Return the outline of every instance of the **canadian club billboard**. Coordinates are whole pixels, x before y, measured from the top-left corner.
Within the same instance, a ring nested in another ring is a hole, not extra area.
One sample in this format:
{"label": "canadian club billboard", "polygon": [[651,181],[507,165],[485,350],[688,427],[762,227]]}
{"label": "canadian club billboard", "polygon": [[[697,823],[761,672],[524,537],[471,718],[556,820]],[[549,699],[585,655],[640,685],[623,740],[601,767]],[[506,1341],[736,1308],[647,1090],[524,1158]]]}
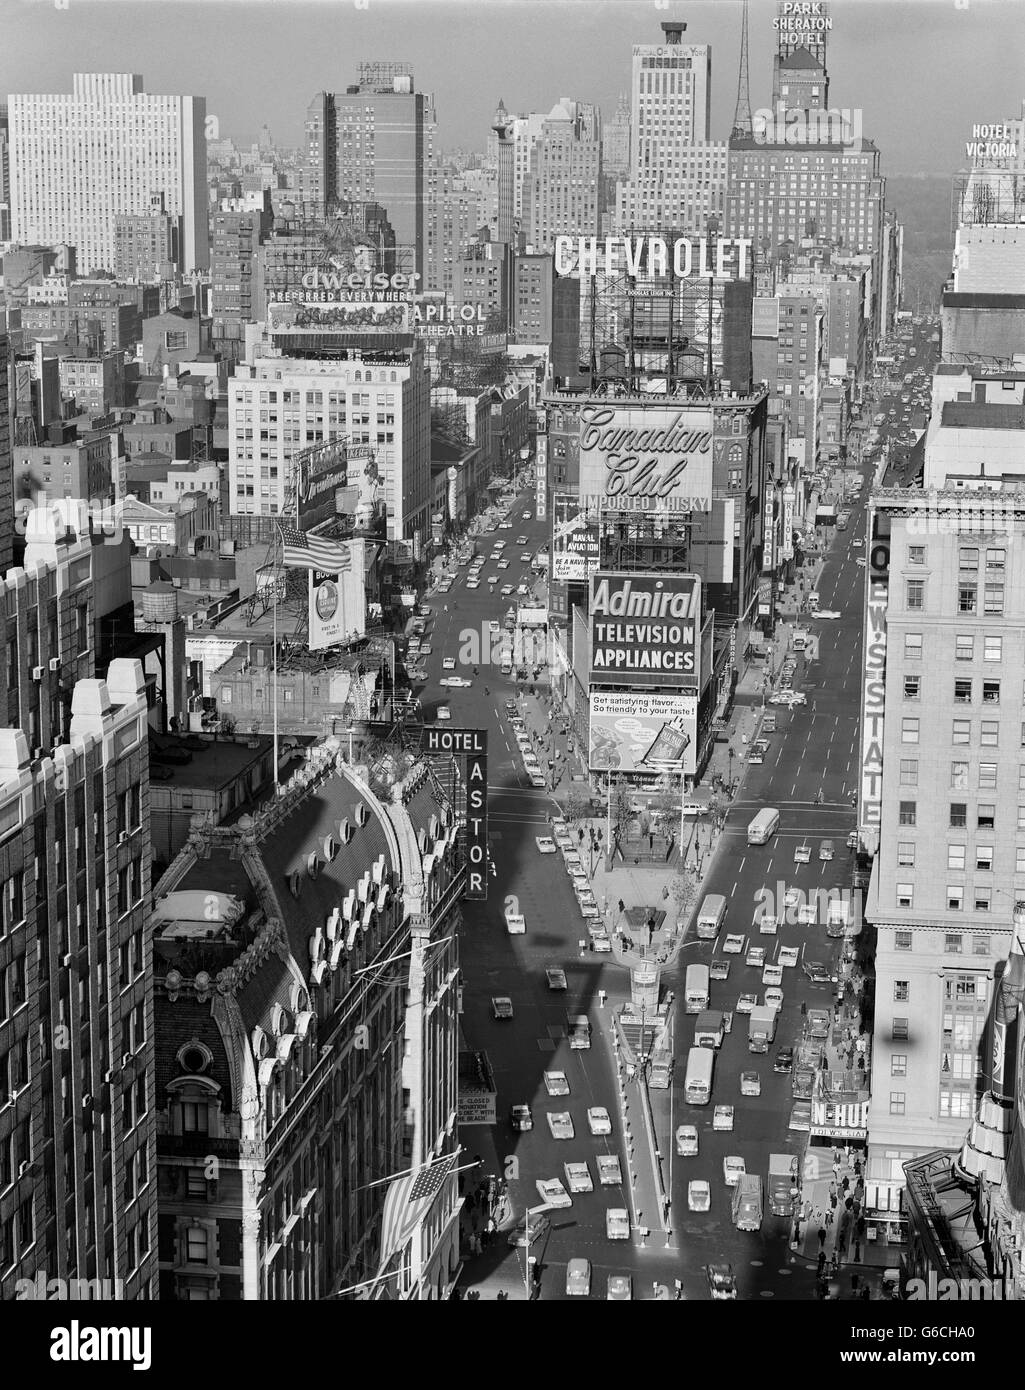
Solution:
{"label": "canadian club billboard", "polygon": [[592,576],[590,609],[591,631],[590,685],[602,687],[642,687],[677,693],[699,693],[701,616],[700,578],[694,575],[665,575],[598,572]]}
{"label": "canadian club billboard", "polygon": [[579,495],[585,509],[597,505],[606,510],[672,515],[711,510],[713,467],[713,421],[710,409],[664,406],[617,409],[605,403],[590,403],[580,408]]}

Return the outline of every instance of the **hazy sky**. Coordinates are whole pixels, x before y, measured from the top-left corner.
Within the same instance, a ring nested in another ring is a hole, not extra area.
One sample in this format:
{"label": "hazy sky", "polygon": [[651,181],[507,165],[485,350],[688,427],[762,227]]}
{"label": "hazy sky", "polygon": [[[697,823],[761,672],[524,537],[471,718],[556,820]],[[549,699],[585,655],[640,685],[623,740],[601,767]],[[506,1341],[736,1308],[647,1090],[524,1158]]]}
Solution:
{"label": "hazy sky", "polygon": [[[548,110],[561,95],[598,102],[609,117],[629,83],[631,43],[658,41],[661,21],[678,16],[688,21],[687,40],[713,45],[713,137],[723,139],[729,132],[736,97],[741,11],[735,0],[498,0],[161,0],[0,0],[0,93],[69,91],[74,70],[141,72],[147,91],[203,94],[223,133],[250,139],[265,121],[279,143],[299,144],[307,102],[318,89],[345,90],[362,58],[412,61],[417,88],[435,93],[442,145],[481,149],[499,96],[510,111]],[[831,107],[862,107],[864,133],[881,146],[885,173],[946,173],[963,166],[972,123],[1019,116],[1025,91],[1025,0],[833,0],[828,56]],[[750,67],[752,108],[770,104],[774,3],[750,0]]]}

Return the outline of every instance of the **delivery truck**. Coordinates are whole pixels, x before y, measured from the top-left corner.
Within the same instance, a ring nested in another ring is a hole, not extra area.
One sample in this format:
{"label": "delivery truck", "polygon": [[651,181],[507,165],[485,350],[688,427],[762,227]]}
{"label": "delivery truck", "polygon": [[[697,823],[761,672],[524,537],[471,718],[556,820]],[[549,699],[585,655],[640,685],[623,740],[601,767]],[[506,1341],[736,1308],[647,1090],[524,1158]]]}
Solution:
{"label": "delivery truck", "polygon": [[708,1047],[716,1049],[721,1046],[724,1033],[724,1022],[722,1012],[717,1010],[706,1010],[697,1017],[695,1024],[694,1045],[700,1047]]}
{"label": "delivery truck", "polygon": [[799,1159],[797,1155],[786,1153],[770,1154],[768,1177],[768,1196],[769,1208],[773,1215],[789,1218],[793,1214],[796,1197],[799,1191]]}
{"label": "delivery truck", "polygon": [[762,1181],[760,1176],[755,1174],[744,1174],[739,1180],[733,1192],[732,1213],[734,1224],[738,1230],[756,1232],[760,1229],[763,1214]]}
{"label": "delivery truck", "polygon": [[777,1013],[775,1009],[763,1005],[753,1009],[749,1016],[749,1029],[748,1048],[751,1053],[766,1053],[775,1036]]}

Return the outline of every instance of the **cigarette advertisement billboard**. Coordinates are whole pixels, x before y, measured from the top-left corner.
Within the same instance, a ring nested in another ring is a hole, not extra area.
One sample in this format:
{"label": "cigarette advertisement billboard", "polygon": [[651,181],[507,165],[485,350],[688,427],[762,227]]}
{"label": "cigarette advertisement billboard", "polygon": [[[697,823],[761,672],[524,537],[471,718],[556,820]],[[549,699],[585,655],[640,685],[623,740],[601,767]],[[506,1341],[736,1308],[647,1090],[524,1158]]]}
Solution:
{"label": "cigarette advertisement billboard", "polygon": [[592,771],[609,771],[637,774],[669,772],[692,774],[696,772],[698,696],[694,695],[666,695],[642,692],[616,693],[591,689],[589,696],[590,715],[589,764]]}
{"label": "cigarette advertisement billboard", "polygon": [[311,652],[334,646],[347,644],[366,635],[366,600],[364,566],[364,540],[353,540],[348,543],[349,564],[338,572],[309,571],[308,647]]}
{"label": "cigarette advertisement billboard", "polygon": [[699,576],[598,572],[592,576],[590,611],[591,633],[589,685],[645,687],[693,692],[700,690],[701,582]]}
{"label": "cigarette advertisement billboard", "polygon": [[713,470],[713,421],[710,409],[663,405],[653,408],[616,409],[603,402],[584,405],[580,412],[579,469],[579,494],[585,506],[599,505],[607,510],[676,515],[711,509]]}
{"label": "cigarette advertisement billboard", "polygon": [[576,496],[559,493],[553,498],[552,562],[551,577],[555,582],[585,581],[597,570],[599,562],[599,519],[597,510],[587,511]]}

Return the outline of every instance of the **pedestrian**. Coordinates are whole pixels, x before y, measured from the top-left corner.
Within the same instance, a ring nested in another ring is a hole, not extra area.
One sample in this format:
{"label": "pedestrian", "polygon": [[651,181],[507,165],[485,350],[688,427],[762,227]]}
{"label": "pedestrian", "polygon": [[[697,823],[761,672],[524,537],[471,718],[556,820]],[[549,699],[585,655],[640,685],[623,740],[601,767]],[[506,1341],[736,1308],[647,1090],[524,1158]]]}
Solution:
{"label": "pedestrian", "polygon": [[853,1170],[855,1177],[860,1179],[862,1172],[862,1166],[860,1158],[855,1158],[853,1166]]}
{"label": "pedestrian", "polygon": [[838,1202],[838,1195],[834,1188],[830,1195],[830,1199],[831,1211],[835,1212]]}
{"label": "pedestrian", "polygon": [[834,1178],[839,1180],[840,1174],[840,1164],[839,1157],[834,1159],[833,1168]]}
{"label": "pedestrian", "polygon": [[838,1274],[840,1262],[838,1254],[834,1251],[830,1264],[831,1273],[834,1278]]}
{"label": "pedestrian", "polygon": [[854,1199],[848,1196],[845,1200],[845,1211],[851,1212],[853,1208]]}
{"label": "pedestrian", "polygon": [[492,1216],[487,1220],[486,1232],[488,1243],[490,1242],[497,1232],[497,1226],[494,1217]]}
{"label": "pedestrian", "polygon": [[826,1212],[824,1220],[827,1229],[832,1226],[834,1219],[834,1214],[832,1209]]}
{"label": "pedestrian", "polygon": [[868,1301],[871,1297],[871,1293],[869,1285],[867,1284],[862,1285],[859,1296],[862,1301]]}
{"label": "pedestrian", "polygon": [[826,1262],[826,1256],[824,1250],[820,1250],[817,1259],[817,1275],[820,1280],[822,1278]]}
{"label": "pedestrian", "polygon": [[853,1253],[853,1261],[856,1263],[860,1263],[861,1257],[861,1250],[860,1241],[855,1237]]}
{"label": "pedestrian", "polygon": [[849,1176],[845,1174],[841,1183],[841,1189],[844,1194],[848,1193],[851,1185]]}
{"label": "pedestrian", "polygon": [[824,1226],[820,1226],[817,1233],[820,1247],[820,1250],[824,1250],[827,1234],[826,1228]]}
{"label": "pedestrian", "polygon": [[860,1281],[857,1273],[852,1273],[851,1278],[851,1283],[852,1295],[857,1296]]}
{"label": "pedestrian", "polygon": [[806,1001],[802,1000],[800,1008],[802,1018],[807,1017],[807,1006]]}
{"label": "pedestrian", "polygon": [[837,1195],[837,1185],[835,1181],[831,1181],[829,1185],[829,1194],[832,1199]]}

